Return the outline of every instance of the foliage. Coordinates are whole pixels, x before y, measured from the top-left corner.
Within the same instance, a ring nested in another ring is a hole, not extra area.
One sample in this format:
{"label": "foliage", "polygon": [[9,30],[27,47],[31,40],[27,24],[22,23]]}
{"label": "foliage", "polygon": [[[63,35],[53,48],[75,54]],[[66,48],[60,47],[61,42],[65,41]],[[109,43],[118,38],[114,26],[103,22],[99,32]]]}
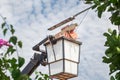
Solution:
{"label": "foliage", "polygon": [[36,75],[35,79],[38,80],[49,80],[49,76],[46,74],[42,74],[41,72],[37,72],[35,73]]}
{"label": "foliage", "polygon": [[113,30],[113,31],[109,29],[107,34],[107,32],[105,33],[104,34],[104,35],[107,39],[107,41],[106,41],[104,46],[108,48],[106,49],[105,54],[106,56],[103,57],[103,62],[109,64],[110,72],[109,74],[111,75],[114,73],[116,73],[115,78],[112,76],[111,79],[112,80],[116,80],[114,79],[119,80],[120,80],[120,35],[119,33],[118,35],[116,30]]}
{"label": "foliage", "polygon": [[92,10],[93,9],[97,9],[98,17],[101,18],[103,12],[108,11],[106,12],[111,12],[112,14],[109,19],[110,19],[112,24],[116,25],[120,25],[120,0],[85,0],[87,4],[93,4]]}
{"label": "foliage", "polygon": [[[113,31],[109,29],[108,32],[104,33],[104,35],[107,39],[105,43],[105,47],[107,47],[106,52],[105,50],[105,55],[107,56],[103,56],[103,62],[107,64],[109,64],[110,72],[109,74],[111,75],[110,80],[120,80],[120,35],[119,33],[118,35],[116,30],[113,30]],[[111,14],[110,18],[109,18],[112,24],[119,26],[120,24],[120,0],[85,0],[86,4],[90,4],[94,5],[92,7],[92,9],[96,9],[97,13],[99,18],[101,18],[101,17],[103,13],[103,12],[108,11],[106,12],[111,12]],[[112,76],[113,73],[115,76]]]}
{"label": "foliage", "polygon": [[[17,37],[16,35],[15,37],[15,30],[11,24],[10,25],[6,23],[5,19],[4,21],[1,25],[1,28],[3,32],[3,35],[6,36],[8,32],[9,33],[11,34],[11,35],[9,39],[9,43],[13,45],[11,46],[9,46],[6,51],[1,54],[3,54],[0,59],[0,76],[1,80],[11,80],[9,79],[18,80],[26,80],[24,79],[28,80],[30,78],[26,75],[22,75],[20,70],[23,65],[25,61],[24,58],[20,57],[17,51],[17,48],[22,48],[22,41],[20,41]],[[18,56],[17,56],[18,58],[13,57],[13,54],[16,52]],[[9,74],[11,75],[8,75]]]}
{"label": "foliage", "polygon": [[[4,22],[1,24],[1,28],[3,32],[3,35],[6,36],[7,34],[11,34],[11,36],[9,38],[9,42],[10,44],[5,52],[1,53],[0,58],[0,76],[1,80],[12,80],[10,79],[15,80],[31,80],[31,78],[27,75],[25,75],[21,74],[21,70],[20,70],[24,63],[25,63],[25,59],[19,56],[18,49],[18,48],[22,48],[22,40],[21,42],[15,34],[15,30],[13,26],[14,25],[8,24],[6,23],[5,18],[3,18]],[[42,72],[40,77],[37,73],[36,75],[36,77],[37,75],[36,80],[49,80],[48,76],[46,74],[42,74]],[[17,58],[13,57],[13,53],[14,54],[17,53]],[[8,42],[6,40],[6,42],[8,46]],[[1,48],[4,46],[2,45],[0,47]]]}

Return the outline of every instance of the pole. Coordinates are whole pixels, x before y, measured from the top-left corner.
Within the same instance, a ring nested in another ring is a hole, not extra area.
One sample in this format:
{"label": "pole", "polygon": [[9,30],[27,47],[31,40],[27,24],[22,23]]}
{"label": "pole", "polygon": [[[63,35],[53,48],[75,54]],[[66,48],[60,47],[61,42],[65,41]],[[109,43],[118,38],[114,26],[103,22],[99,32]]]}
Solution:
{"label": "pole", "polygon": [[94,6],[91,6],[89,7],[84,10],[79,12],[71,17],[68,18],[53,26],[47,29],[49,30],[50,30],[50,31],[55,29],[62,25],[75,19],[75,17],[76,17],[82,13],[88,10]]}
{"label": "pole", "polygon": [[62,25],[75,19],[74,17],[70,17],[66,19],[55,25],[47,29],[49,30],[50,30],[50,31],[55,29]]}
{"label": "pole", "polygon": [[85,9],[86,10],[81,11],[74,15],[73,16],[74,18],[81,14],[82,13],[88,10],[94,6],[91,6]]}

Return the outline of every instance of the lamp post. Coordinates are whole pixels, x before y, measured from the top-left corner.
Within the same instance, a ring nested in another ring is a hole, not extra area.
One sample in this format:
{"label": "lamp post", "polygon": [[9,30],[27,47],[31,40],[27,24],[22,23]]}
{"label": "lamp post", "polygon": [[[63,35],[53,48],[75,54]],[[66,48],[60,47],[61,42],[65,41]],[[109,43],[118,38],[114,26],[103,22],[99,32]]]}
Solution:
{"label": "lamp post", "polygon": [[48,64],[49,68],[49,74],[51,78],[54,78],[62,80],[66,80],[70,78],[76,77],[78,75],[78,71],[80,58],[80,47],[82,43],[78,41],[69,39],[64,37],[60,37],[60,38],[47,42],[44,44],[46,49],[47,55]]}

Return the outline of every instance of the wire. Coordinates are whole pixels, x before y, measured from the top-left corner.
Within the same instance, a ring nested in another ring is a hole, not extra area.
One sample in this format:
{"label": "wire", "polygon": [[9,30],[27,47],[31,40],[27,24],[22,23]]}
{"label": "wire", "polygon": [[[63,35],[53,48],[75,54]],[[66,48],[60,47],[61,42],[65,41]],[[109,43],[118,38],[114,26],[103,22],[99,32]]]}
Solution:
{"label": "wire", "polygon": [[50,36],[48,36],[49,41],[52,49],[55,61],[56,61],[56,56],[54,48],[54,46],[51,41]]}
{"label": "wire", "polygon": [[87,11],[93,7],[94,6],[91,6],[87,8],[82,11],[78,12],[77,14],[73,15],[73,19],[74,18],[83,13],[86,11]]}
{"label": "wire", "polygon": [[85,12],[86,11],[87,11],[93,7],[94,6],[91,6],[77,13],[71,17],[68,18],[53,26],[47,29],[49,30],[53,30],[61,26],[62,25],[67,23],[75,19],[75,17],[76,17],[81,14]]}
{"label": "wire", "polygon": [[46,36],[48,36],[48,39],[50,43],[53,53],[55,61],[56,61],[56,56],[54,48],[54,46],[51,41],[50,36],[48,32],[48,30],[46,30]]}
{"label": "wire", "polygon": [[77,31],[79,27],[82,23],[83,21],[86,17],[89,11],[90,10],[88,10],[82,19],[78,25],[77,29],[74,31]]}

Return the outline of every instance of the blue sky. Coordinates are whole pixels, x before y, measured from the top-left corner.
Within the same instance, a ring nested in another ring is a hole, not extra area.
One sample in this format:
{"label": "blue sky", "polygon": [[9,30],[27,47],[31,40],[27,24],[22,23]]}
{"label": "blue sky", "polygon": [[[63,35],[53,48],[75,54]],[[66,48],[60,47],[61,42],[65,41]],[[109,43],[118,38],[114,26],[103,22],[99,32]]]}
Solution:
{"label": "blue sky", "polygon": [[[16,35],[22,40],[24,44],[23,49],[19,51],[21,56],[26,58],[26,63],[29,61],[33,54],[32,47],[37,43],[44,38],[49,34],[55,34],[61,29],[58,29],[54,31],[47,31],[47,27],[48,28],[57,23],[65,19],[90,6],[91,5],[85,5],[84,2],[83,2],[79,0],[18,0],[20,1],[12,0],[0,0],[0,14],[3,16],[7,17],[7,22],[13,24],[16,30]],[[109,28],[114,28],[114,27],[110,22],[108,19],[108,18],[110,14],[106,13],[103,14],[103,18],[98,20],[96,12],[92,10],[89,10],[88,14],[87,12],[87,15],[81,24],[80,23],[83,18],[86,14],[86,12],[80,15],[73,21],[67,24],[75,23],[75,22],[79,24],[79,26],[76,32],[77,32],[79,36],[79,40],[83,43],[81,47],[80,65],[79,68],[79,76],[76,78],[70,80],[108,80],[109,78],[109,74],[108,76],[109,71],[108,67],[106,64],[102,63],[102,57],[104,54],[105,49],[104,46],[105,38],[103,37],[103,33]],[[48,67],[40,67],[39,70],[41,70],[45,69],[46,70],[42,72],[48,73],[47,68]],[[1,34],[0,37],[2,37]],[[1,18],[0,20],[1,22]]]}

